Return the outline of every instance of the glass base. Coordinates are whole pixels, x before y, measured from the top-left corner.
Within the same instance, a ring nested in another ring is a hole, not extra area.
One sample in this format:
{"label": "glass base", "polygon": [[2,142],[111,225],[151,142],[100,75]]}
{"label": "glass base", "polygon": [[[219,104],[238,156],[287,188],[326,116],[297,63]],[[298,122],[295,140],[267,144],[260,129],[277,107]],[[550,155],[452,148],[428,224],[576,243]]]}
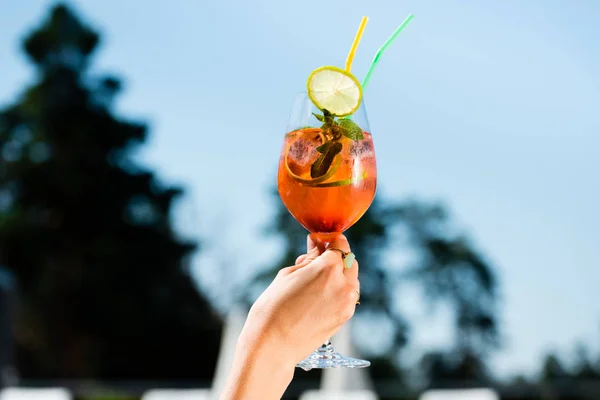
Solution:
{"label": "glass base", "polygon": [[295,366],[306,371],[313,369],[342,368],[363,368],[368,367],[372,364],[369,361],[342,356],[341,354],[335,352],[329,340],[305,359]]}

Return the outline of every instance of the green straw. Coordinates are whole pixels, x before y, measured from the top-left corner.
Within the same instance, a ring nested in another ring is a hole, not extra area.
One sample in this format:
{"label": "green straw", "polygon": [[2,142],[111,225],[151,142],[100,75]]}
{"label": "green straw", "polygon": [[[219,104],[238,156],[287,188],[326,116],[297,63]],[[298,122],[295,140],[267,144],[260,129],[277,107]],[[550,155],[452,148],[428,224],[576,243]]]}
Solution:
{"label": "green straw", "polygon": [[406,27],[411,21],[415,17],[410,13],[406,18],[394,32],[379,49],[376,54],[362,83],[363,92],[370,80],[373,72],[378,63],[380,58],[383,53],[393,42]]}

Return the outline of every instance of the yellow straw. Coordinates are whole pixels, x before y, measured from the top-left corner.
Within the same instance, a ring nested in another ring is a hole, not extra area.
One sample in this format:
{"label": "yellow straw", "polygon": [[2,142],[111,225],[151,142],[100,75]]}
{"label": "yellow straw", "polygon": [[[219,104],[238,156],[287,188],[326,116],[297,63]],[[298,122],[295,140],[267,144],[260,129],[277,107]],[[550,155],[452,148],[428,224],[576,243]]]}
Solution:
{"label": "yellow straw", "polygon": [[357,48],[359,44],[364,30],[368,20],[367,16],[363,16],[359,27],[355,37],[351,48],[346,61],[346,66],[345,68],[347,72],[350,72],[355,53]]}

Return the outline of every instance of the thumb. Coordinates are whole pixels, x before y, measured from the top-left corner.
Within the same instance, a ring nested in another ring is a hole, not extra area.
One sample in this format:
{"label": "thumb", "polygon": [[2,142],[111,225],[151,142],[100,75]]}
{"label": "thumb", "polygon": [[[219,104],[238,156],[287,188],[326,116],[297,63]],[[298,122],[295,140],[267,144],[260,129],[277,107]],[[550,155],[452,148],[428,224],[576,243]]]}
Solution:
{"label": "thumb", "polygon": [[[300,255],[296,260],[295,265],[300,264],[307,260],[311,261],[320,255],[325,251],[325,244],[319,238],[312,234],[307,235],[307,254]],[[314,251],[317,251],[317,253],[313,254]]]}
{"label": "thumb", "polygon": [[313,261],[320,255],[320,250],[316,247],[315,247],[306,254],[302,255],[298,257],[294,266],[290,267],[289,268],[289,272],[293,272],[309,264]]}
{"label": "thumb", "polygon": [[295,262],[295,265],[303,264],[303,263],[312,261],[313,260],[320,255],[320,253],[317,247],[314,247],[308,251],[307,254],[303,254],[298,257]]}
{"label": "thumb", "polygon": [[319,250],[318,255],[322,254],[326,249],[325,244],[324,242],[315,235],[310,233],[307,237],[307,252],[311,252],[310,251],[315,248]]}

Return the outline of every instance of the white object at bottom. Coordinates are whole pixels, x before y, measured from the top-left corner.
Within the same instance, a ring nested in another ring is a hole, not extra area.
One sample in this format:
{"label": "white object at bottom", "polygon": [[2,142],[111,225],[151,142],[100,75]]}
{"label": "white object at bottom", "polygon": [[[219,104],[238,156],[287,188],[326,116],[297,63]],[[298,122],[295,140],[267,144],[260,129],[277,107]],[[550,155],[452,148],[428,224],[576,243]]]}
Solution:
{"label": "white object at bottom", "polygon": [[209,389],[191,389],[187,390],[183,389],[156,389],[145,392],[142,397],[142,400],[215,400],[217,396],[213,396],[213,392]]}
{"label": "white object at bottom", "polygon": [[62,388],[36,388],[14,387],[9,387],[4,389],[0,390],[0,400],[72,400],[72,395],[69,390]]}
{"label": "white object at bottom", "polygon": [[419,400],[500,400],[499,395],[491,389],[485,388],[479,389],[468,389],[446,390],[430,390],[423,393],[419,398]]}
{"label": "white object at bottom", "polygon": [[328,390],[312,390],[304,392],[300,397],[300,400],[378,400],[377,395],[373,392],[369,390],[350,390],[346,391]]}

